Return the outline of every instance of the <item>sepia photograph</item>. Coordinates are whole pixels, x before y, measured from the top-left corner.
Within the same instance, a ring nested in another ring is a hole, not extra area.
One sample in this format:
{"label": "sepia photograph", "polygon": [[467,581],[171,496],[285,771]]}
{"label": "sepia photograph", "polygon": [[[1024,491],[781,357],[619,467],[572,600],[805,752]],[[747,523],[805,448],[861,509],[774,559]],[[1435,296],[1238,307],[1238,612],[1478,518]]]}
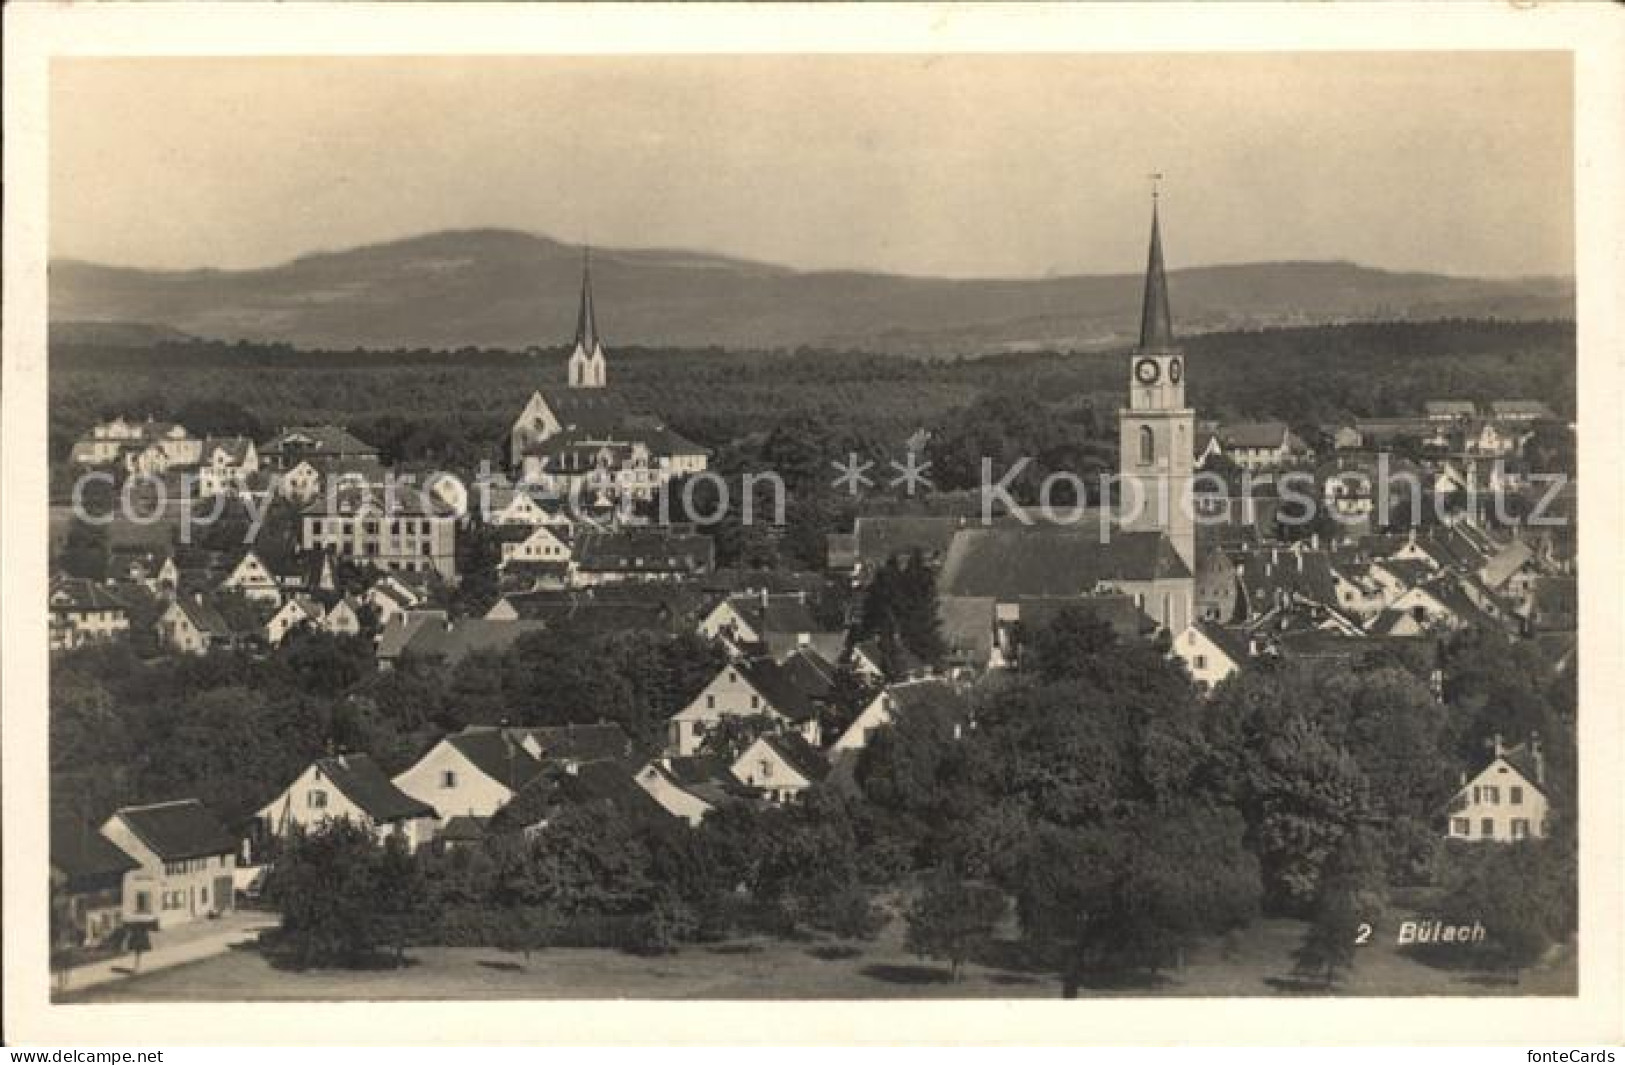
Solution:
{"label": "sepia photograph", "polygon": [[[25,927],[48,963],[31,992],[87,1018],[111,1005],[551,1001],[1486,1000],[1576,1001],[1588,943],[1582,897],[1619,894],[1617,866],[1588,884],[1580,767],[1582,347],[1578,341],[1576,56],[1556,50],[516,54],[54,54],[46,66],[40,439],[5,441],[44,497],[37,595],[6,600],[7,623],[41,631],[42,791],[17,817],[38,832],[38,909]],[[7,552],[31,527],[6,519]]]}

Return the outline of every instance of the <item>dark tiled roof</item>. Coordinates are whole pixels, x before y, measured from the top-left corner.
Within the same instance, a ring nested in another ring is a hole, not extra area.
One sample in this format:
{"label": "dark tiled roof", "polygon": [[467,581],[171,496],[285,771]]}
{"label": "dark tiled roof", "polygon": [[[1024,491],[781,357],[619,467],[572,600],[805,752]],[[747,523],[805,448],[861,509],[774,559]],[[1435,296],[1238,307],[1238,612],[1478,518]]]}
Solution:
{"label": "dark tiled roof", "polygon": [[769,594],[765,596],[739,595],[730,597],[728,603],[746,622],[751,628],[764,637],[769,633],[811,633],[821,628],[802,597],[796,594]]}
{"label": "dark tiled roof", "polygon": [[605,533],[586,533],[579,538],[574,549],[578,568],[584,571],[703,573],[714,566],[714,541],[709,535],[690,533],[673,533],[658,529]]}
{"label": "dark tiled roof", "polygon": [[863,563],[873,566],[882,565],[894,555],[908,556],[917,549],[928,559],[946,553],[956,532],[970,526],[967,518],[949,516],[861,516],[854,522],[855,551]]}
{"label": "dark tiled roof", "polygon": [[432,807],[403,793],[367,754],[350,754],[319,759],[315,764],[322,775],[375,822],[386,823],[407,819],[438,816]]}
{"label": "dark tiled roof", "polygon": [[489,778],[514,790],[522,788],[542,771],[543,765],[525,750],[518,738],[498,727],[470,726],[461,732],[447,736],[444,740]]}
{"label": "dark tiled roof", "polygon": [[813,649],[801,647],[788,653],[779,660],[780,668],[789,683],[816,699],[827,698],[833,688],[835,668],[830,661]]}
{"label": "dark tiled roof", "polygon": [[195,597],[191,598],[182,597],[175,600],[175,604],[188,618],[198,631],[214,636],[229,637],[233,631],[228,623],[218,610],[204,598]]}
{"label": "dark tiled roof", "polygon": [[546,631],[546,623],[526,620],[500,621],[466,618],[449,623],[444,620],[431,620],[419,625],[406,642],[402,653],[418,656],[439,658],[449,665],[454,665],[471,654],[482,652],[505,652],[526,634]]}
{"label": "dark tiled roof", "polygon": [[564,429],[588,432],[611,433],[618,429],[629,416],[629,410],[623,399],[616,393],[608,389],[560,389],[544,393],[544,400]]}
{"label": "dark tiled roof", "polygon": [[1191,577],[1190,571],[1164,534],[1154,531],[1113,533],[1103,541],[1098,529],[1050,528],[974,528],[956,532],[938,580],[941,595],[953,597],[992,597],[1004,602],[1025,596],[1086,595],[1094,591],[1102,581]]}
{"label": "dark tiled roof", "polygon": [[104,886],[116,885],[125,872],[139,867],[139,863],[103,835],[94,827],[75,818],[59,814],[52,816],[50,826],[50,865],[66,878],[65,886],[70,890],[94,890]]}
{"label": "dark tiled roof", "polygon": [[106,587],[88,579],[63,576],[52,580],[49,591],[50,607],[52,611],[75,612],[106,611],[122,611],[128,609],[124,601]]}
{"label": "dark tiled roof", "polygon": [[830,764],[823,754],[797,733],[767,733],[761,737],[783,760],[809,781],[816,783],[824,780],[830,772]]}
{"label": "dark tiled roof", "polygon": [[324,425],[285,428],[265,444],[261,450],[267,453],[279,455],[285,451],[289,454],[302,456],[343,455],[357,456],[378,453],[376,448],[358,439],[341,426]]}
{"label": "dark tiled roof", "polygon": [[612,723],[599,724],[571,724],[560,726],[536,727],[517,730],[536,741],[543,760],[594,761],[609,759],[625,759],[632,754],[632,742],[620,725]]}
{"label": "dark tiled roof", "polygon": [[1245,630],[1221,625],[1208,621],[1197,621],[1196,626],[1203,634],[1238,665],[1244,665],[1250,658],[1249,636]]}
{"label": "dark tiled roof", "polygon": [[1219,428],[1216,434],[1223,446],[1256,449],[1281,447],[1288,431],[1286,423],[1275,421],[1226,424]]}
{"label": "dark tiled roof", "polygon": [[601,595],[585,595],[574,591],[517,593],[506,596],[505,600],[521,619],[543,622],[551,628],[562,627],[585,632],[641,631],[668,632],[673,629],[676,615],[672,608],[657,598],[620,598],[621,588]]}
{"label": "dark tiled roof", "polygon": [[664,829],[675,825],[674,817],[634,779],[635,768],[619,760],[582,762],[571,769],[553,768],[536,776],[496,816],[509,825],[527,827],[551,818],[560,809],[572,806],[610,810],[636,823]]}
{"label": "dark tiled roof", "polygon": [[801,722],[815,718],[818,713],[814,694],[800,687],[809,680],[803,670],[783,667],[767,657],[738,662],[727,668],[735,668],[763,697],[771,707],[792,721]]}
{"label": "dark tiled roof", "polygon": [[147,847],[166,862],[231,853],[236,850],[237,843],[216,818],[197,799],[121,808],[116,814]]}

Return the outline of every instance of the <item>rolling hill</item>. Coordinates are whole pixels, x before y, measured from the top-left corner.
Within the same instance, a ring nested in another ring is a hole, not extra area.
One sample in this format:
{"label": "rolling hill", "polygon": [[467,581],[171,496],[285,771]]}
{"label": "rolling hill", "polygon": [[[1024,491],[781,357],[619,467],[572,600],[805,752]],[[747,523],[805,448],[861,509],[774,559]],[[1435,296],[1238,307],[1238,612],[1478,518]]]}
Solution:
{"label": "rolling hill", "polygon": [[[50,266],[50,314],[56,336],[137,343],[164,335],[285,342],[301,347],[341,348],[557,346],[573,335],[581,250],[544,237],[510,230],[467,230],[311,255],[267,269],[158,271],[57,259]],[[1081,349],[1120,345],[1138,323],[1139,274],[1021,279],[954,280],[856,272],[804,271],[703,253],[657,250],[594,250],[593,268],[601,329],[610,345],[744,348],[827,347],[905,353],[963,353],[1055,347]],[[1170,281],[1179,328],[1185,332],[1374,319],[1434,319],[1450,317],[1569,318],[1573,315],[1574,284],[1568,277],[1495,280],[1383,271],[1344,262],[1276,262],[1173,270]]]}

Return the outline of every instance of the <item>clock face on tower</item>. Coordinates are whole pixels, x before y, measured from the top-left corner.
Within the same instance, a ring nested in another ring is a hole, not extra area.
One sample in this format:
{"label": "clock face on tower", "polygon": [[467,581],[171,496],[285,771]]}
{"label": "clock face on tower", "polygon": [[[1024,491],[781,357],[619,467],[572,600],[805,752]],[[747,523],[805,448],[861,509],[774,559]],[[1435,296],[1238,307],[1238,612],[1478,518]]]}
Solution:
{"label": "clock face on tower", "polygon": [[1180,383],[1182,376],[1182,360],[1175,358],[1169,363],[1169,375],[1170,381],[1174,384]]}
{"label": "clock face on tower", "polygon": [[1156,383],[1160,375],[1160,368],[1156,360],[1147,358],[1139,360],[1136,364],[1134,370],[1135,377],[1141,384],[1151,385]]}

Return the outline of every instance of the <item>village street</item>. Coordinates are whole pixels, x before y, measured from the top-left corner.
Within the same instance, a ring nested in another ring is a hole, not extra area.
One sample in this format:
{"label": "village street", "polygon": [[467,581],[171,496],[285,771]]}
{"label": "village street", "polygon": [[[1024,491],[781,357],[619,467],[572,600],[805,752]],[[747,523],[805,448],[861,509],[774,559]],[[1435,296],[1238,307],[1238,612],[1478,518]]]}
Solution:
{"label": "village street", "polygon": [[[200,920],[172,929],[152,933],[150,950],[141,955],[139,973],[145,974],[225,953],[233,946],[252,941],[259,932],[276,927],[279,918],[274,913],[258,910],[234,911],[215,920]],[[54,992],[79,991],[125,979],[137,974],[134,955],[126,953],[112,958],[71,969],[54,984]]]}

